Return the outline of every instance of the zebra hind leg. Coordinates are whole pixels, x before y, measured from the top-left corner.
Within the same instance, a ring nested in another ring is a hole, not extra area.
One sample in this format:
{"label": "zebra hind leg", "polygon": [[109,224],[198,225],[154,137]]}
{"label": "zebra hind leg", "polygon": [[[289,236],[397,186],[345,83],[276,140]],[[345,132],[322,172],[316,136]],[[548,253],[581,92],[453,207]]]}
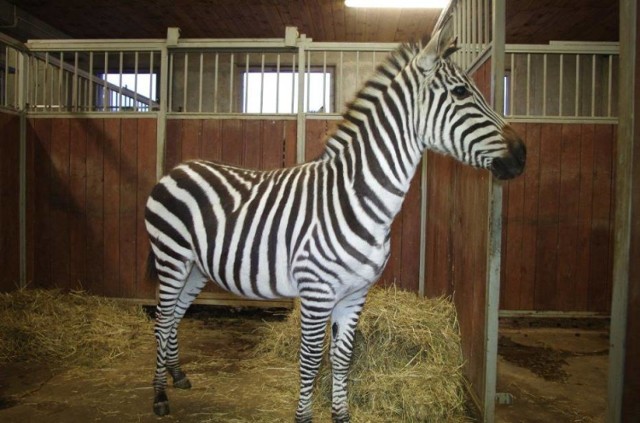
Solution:
{"label": "zebra hind leg", "polygon": [[330,351],[330,359],[332,367],[332,418],[334,423],[350,423],[347,393],[347,378],[354,345],[355,331],[366,297],[367,291],[363,290],[349,295],[336,304],[332,312],[331,323],[332,340]]}
{"label": "zebra hind leg", "polygon": [[187,310],[199,294],[205,285],[208,279],[200,270],[197,266],[194,265],[179,296],[174,311],[174,326],[169,338],[167,356],[167,369],[173,380],[173,387],[180,389],[191,389],[191,384],[185,373],[181,370],[179,362],[179,349],[177,335],[178,327]]}
{"label": "zebra hind leg", "polygon": [[[153,410],[156,415],[161,416],[167,415],[170,411],[168,398],[166,393],[168,364],[172,365],[174,369],[177,358],[177,339],[176,305],[187,284],[193,265],[193,261],[186,261],[178,265],[174,263],[170,265],[155,258],[155,268],[160,281],[159,302],[156,311],[156,319],[154,332],[157,346],[156,357],[156,369],[153,382],[154,392]],[[172,376],[181,376],[175,370]]]}

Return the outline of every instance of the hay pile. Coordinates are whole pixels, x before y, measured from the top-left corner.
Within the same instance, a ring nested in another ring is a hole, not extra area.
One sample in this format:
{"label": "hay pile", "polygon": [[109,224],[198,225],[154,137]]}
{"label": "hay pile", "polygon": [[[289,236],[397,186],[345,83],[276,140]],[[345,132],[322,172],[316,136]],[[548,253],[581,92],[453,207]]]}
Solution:
{"label": "hay pile", "polygon": [[[448,299],[420,299],[414,294],[390,288],[371,290],[356,332],[356,343],[350,375],[349,399],[354,420],[378,422],[454,422],[465,421],[463,381],[461,371],[463,361],[455,309]],[[258,373],[263,365],[271,372],[292,374],[296,370],[299,338],[299,305],[295,309],[286,321],[269,324],[263,340],[256,348],[256,360],[251,364]],[[317,411],[323,416],[330,407],[331,376],[327,353],[320,371],[316,394]],[[292,392],[297,392],[297,379],[290,380],[286,386],[269,378],[265,372],[260,377],[272,396],[285,395],[291,400]]]}
{"label": "hay pile", "polygon": [[10,293],[0,294],[0,363],[23,361],[35,361],[46,362],[53,365],[87,366],[100,367],[106,365],[115,358],[129,353],[143,342],[148,342],[152,324],[141,307],[79,292],[64,293],[57,290],[25,290]]}

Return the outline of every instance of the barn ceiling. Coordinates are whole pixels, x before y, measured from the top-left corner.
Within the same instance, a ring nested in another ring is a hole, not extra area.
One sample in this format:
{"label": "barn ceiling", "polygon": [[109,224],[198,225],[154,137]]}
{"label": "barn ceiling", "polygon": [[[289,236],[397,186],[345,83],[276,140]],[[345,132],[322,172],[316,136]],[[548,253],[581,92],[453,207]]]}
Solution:
{"label": "barn ceiling", "polygon": [[[356,9],[344,7],[344,0],[78,0],[7,0],[24,11],[74,38],[162,38],[166,36],[166,27],[181,27],[182,38],[279,38],[284,36],[284,27],[290,25],[297,26],[300,32],[318,41],[396,42],[420,39],[432,31],[441,10],[428,9],[418,10]],[[545,43],[551,40],[616,41],[618,37],[618,0],[507,0],[507,42],[512,43]],[[0,31],[11,32],[11,28],[5,28]]]}

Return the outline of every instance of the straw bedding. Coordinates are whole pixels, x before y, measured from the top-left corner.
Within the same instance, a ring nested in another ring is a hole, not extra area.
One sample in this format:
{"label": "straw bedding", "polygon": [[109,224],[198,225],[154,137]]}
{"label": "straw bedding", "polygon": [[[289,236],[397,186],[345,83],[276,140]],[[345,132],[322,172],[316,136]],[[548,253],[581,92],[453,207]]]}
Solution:
{"label": "straw bedding", "polygon": [[[394,289],[379,288],[370,292],[356,332],[356,343],[350,375],[349,401],[355,421],[382,422],[386,421],[429,422],[443,422],[464,421],[464,396],[461,370],[463,362],[455,310],[452,302],[446,299],[420,299],[414,294]],[[297,307],[286,321],[267,324],[263,341],[257,346],[255,361],[251,364],[259,372],[261,368],[271,368],[278,371],[296,367],[299,336],[299,311]],[[319,409],[330,409],[331,374],[328,358],[324,360],[317,385],[316,402]],[[269,389],[270,395],[289,395],[297,389],[297,380],[293,379],[279,389]],[[273,388],[276,383],[265,373],[260,379]]]}
{"label": "straw bedding", "polygon": [[141,307],[75,291],[66,294],[56,290],[34,290],[17,291],[0,295],[0,363],[27,361],[39,361],[54,365],[58,364],[99,367],[106,365],[116,358],[133,352],[142,342],[147,342],[152,329],[152,324]]}

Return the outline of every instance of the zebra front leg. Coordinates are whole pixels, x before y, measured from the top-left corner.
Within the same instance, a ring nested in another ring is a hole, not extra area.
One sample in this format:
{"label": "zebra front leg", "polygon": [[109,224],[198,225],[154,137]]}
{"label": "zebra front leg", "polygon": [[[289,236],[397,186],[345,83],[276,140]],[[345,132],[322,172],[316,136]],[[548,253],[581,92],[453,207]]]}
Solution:
{"label": "zebra front leg", "polygon": [[315,379],[321,362],[326,326],[332,307],[326,302],[320,302],[314,299],[307,299],[301,298],[301,338],[299,358],[300,386],[299,400],[295,420],[296,423],[312,423],[312,395]]}
{"label": "zebra front leg", "polygon": [[330,352],[330,359],[332,366],[332,417],[334,423],[350,423],[347,393],[347,386],[348,372],[353,352],[355,331],[366,297],[368,290],[363,290],[351,294],[338,302],[333,310],[331,318],[332,341]]}

